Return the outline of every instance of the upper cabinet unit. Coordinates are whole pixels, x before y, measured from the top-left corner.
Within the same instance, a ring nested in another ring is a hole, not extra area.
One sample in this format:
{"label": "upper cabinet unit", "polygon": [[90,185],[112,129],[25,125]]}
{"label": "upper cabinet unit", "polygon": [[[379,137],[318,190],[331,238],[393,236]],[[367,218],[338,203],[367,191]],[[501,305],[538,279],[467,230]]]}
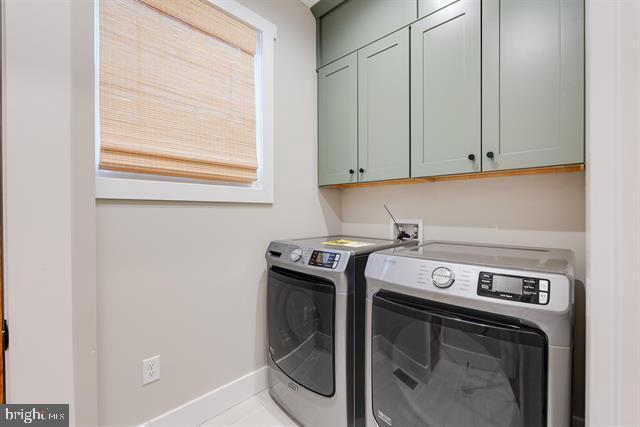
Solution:
{"label": "upper cabinet unit", "polygon": [[409,174],[409,28],[404,28],[318,70],[318,135],[319,185],[326,185],[408,178]]}
{"label": "upper cabinet unit", "polygon": [[319,70],[318,77],[318,173],[319,185],[325,185],[357,182],[357,139],[358,135],[357,124],[358,105],[357,90],[357,54],[353,53]]}
{"label": "upper cabinet unit", "polygon": [[582,163],[584,159],[584,0],[483,0],[483,170],[487,171]]}
{"label": "upper cabinet unit", "polygon": [[481,73],[480,3],[476,0],[460,0],[425,17],[411,26],[411,163],[412,176],[417,177],[465,173],[480,171],[481,135]]}
{"label": "upper cabinet unit", "polygon": [[406,26],[417,19],[417,0],[324,0],[314,6],[312,10],[317,17],[318,57],[317,66],[320,67],[338,59],[401,28]]}
{"label": "upper cabinet unit", "polygon": [[580,170],[584,161],[584,0],[320,0],[312,9],[317,20],[318,42],[319,185],[347,184],[412,178],[416,180],[440,176],[535,168],[549,170]]}

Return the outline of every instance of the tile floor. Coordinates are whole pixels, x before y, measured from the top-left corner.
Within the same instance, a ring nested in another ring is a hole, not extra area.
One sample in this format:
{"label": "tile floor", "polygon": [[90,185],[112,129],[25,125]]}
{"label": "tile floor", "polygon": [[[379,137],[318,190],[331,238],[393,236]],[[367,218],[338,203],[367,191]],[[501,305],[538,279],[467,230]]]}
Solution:
{"label": "tile floor", "polygon": [[280,408],[270,397],[267,390],[240,403],[201,425],[201,427],[235,426],[247,427],[251,426],[256,427],[273,427],[298,426]]}

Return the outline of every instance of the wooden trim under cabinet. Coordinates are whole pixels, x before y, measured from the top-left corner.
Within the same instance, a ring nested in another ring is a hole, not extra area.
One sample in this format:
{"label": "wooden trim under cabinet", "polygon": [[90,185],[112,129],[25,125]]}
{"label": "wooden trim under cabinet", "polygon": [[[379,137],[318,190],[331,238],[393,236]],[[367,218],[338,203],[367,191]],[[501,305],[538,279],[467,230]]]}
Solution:
{"label": "wooden trim under cabinet", "polygon": [[585,170],[585,164],[576,164],[570,165],[545,167],[498,171],[439,176],[431,177],[413,178],[371,182],[353,183],[322,186],[322,188],[344,188],[367,187],[406,184],[415,184],[429,182],[482,179],[486,178],[512,176],[533,175],[557,173],[566,173],[581,172]]}

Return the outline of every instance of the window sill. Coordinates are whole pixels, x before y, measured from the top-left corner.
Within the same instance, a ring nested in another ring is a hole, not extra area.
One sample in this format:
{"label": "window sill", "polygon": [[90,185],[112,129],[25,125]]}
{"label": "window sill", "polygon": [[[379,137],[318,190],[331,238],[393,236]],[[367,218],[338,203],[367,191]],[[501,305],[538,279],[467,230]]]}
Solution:
{"label": "window sill", "polygon": [[219,202],[242,203],[263,203],[268,204],[273,203],[273,189],[271,185],[265,185],[265,181],[249,186],[222,185],[196,182],[180,182],[97,176],[96,181],[96,199],[101,199],[177,201]]}

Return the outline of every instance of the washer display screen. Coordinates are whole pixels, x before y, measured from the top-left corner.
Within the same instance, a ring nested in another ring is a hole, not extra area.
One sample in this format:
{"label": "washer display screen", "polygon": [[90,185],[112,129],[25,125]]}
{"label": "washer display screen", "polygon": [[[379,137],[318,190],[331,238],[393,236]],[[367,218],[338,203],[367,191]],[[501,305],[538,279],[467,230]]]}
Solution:
{"label": "washer display screen", "polygon": [[325,264],[332,263],[333,261],[334,255],[326,252],[317,252],[317,255],[316,260],[318,264]]}
{"label": "washer display screen", "polygon": [[328,268],[336,268],[338,262],[340,258],[340,254],[332,252],[317,251],[313,251],[309,261],[309,265],[311,265]]}
{"label": "washer display screen", "polygon": [[501,292],[519,295],[522,295],[523,291],[523,282],[522,278],[502,276],[498,275],[493,275],[493,283],[492,290],[496,292]]}

